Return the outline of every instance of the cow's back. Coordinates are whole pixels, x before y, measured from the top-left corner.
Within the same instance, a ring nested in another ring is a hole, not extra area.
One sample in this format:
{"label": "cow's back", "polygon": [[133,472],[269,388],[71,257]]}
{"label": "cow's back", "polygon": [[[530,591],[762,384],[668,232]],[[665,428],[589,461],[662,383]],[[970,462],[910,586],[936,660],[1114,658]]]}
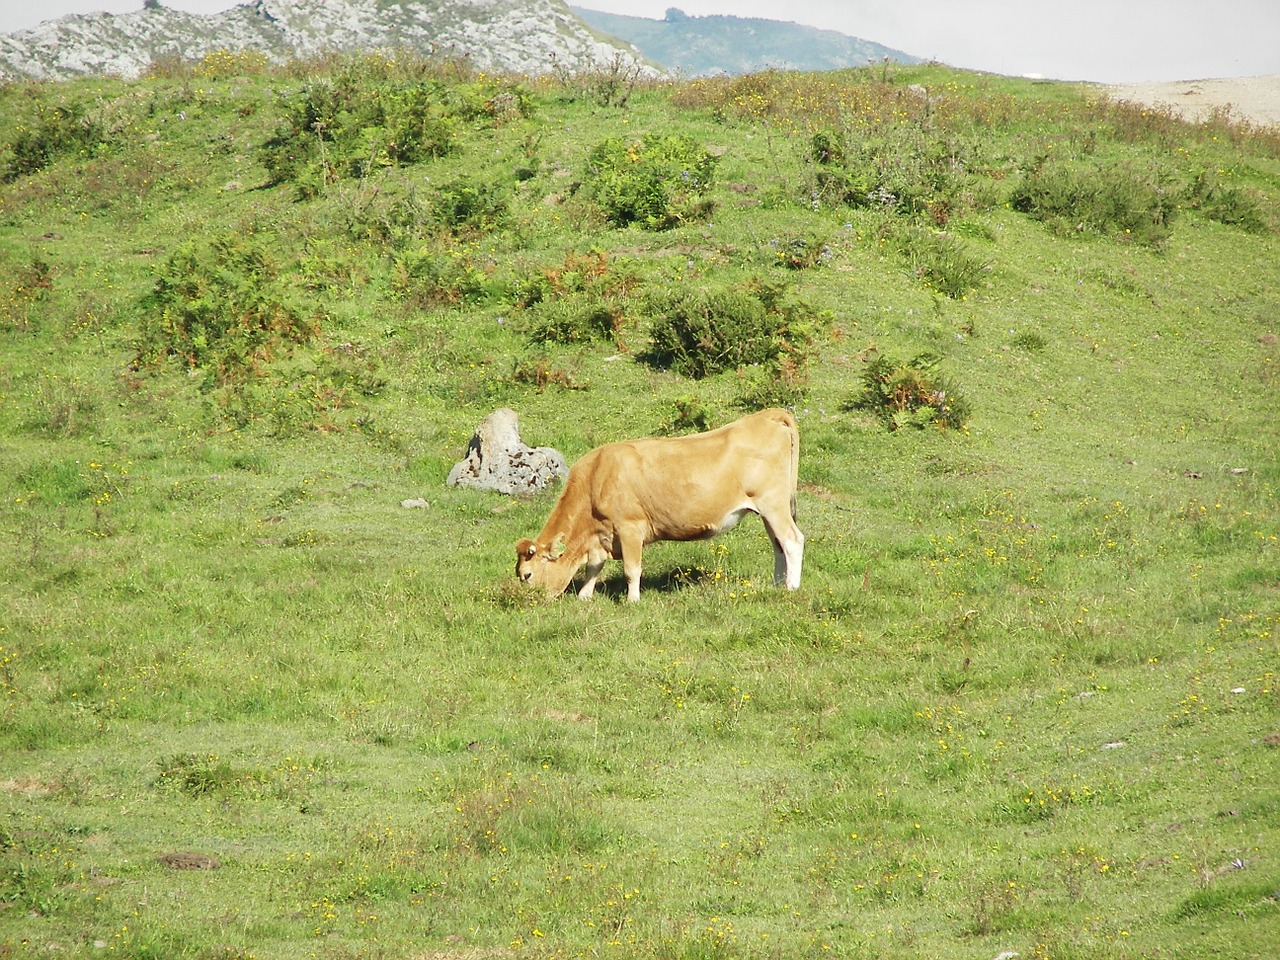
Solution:
{"label": "cow's back", "polygon": [[655,539],[690,539],[710,535],[723,528],[727,513],[752,508],[756,497],[776,493],[791,498],[794,493],[794,465],[799,438],[794,419],[786,410],[765,410],[709,432],[675,437],[635,439],[606,445],[591,452],[574,467],[589,487],[589,497],[596,515],[613,523],[646,521]]}

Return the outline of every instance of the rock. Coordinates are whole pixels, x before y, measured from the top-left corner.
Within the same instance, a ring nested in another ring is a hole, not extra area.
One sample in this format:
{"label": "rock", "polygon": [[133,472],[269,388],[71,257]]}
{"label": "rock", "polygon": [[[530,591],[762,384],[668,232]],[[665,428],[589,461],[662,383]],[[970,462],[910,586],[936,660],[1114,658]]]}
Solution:
{"label": "rock", "polygon": [[529,448],[520,439],[516,412],[508,408],[502,408],[489,415],[481,422],[469,444],[466,458],[453,467],[447,479],[448,485],[487,490],[509,495],[538,492],[565,475],[568,469],[563,454],[549,447]]}
{"label": "rock", "polygon": [[412,498],[401,501],[401,506],[405,509],[429,509],[429,502],[422,498]]}

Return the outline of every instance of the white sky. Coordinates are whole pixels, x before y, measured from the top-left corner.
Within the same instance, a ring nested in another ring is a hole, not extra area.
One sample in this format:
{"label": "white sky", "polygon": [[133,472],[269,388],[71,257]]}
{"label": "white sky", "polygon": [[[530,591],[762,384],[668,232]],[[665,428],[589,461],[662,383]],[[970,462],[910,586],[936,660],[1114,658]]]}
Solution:
{"label": "white sky", "polygon": [[[575,6],[658,19],[673,5],[692,17],[719,14],[789,20],[838,31],[956,66],[1012,75],[1039,74],[1051,78],[1102,82],[1167,81],[1280,74],[1280,0],[943,0],[793,0],[781,4],[773,0],[569,0]],[[36,3],[0,0],[0,34],[28,28],[58,16],[101,10],[122,14],[139,10],[143,0],[46,0]],[[160,0],[166,7],[209,14],[235,6],[234,0]]]}

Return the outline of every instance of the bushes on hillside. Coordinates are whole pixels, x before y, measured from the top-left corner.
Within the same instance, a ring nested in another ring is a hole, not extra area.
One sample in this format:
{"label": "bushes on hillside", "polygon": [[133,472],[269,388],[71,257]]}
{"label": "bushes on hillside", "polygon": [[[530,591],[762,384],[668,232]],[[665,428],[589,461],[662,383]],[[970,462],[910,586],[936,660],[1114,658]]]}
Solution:
{"label": "bushes on hillside", "polygon": [[329,77],[312,78],[299,91],[281,97],[282,118],[273,137],[261,148],[259,156],[274,184],[293,183],[303,199],[317,196],[326,186],[343,178],[364,177],[385,167],[409,164],[453,152],[468,123],[495,125],[529,113],[531,99],[520,85],[493,82],[449,83],[428,77],[402,76],[377,57],[350,61]]}
{"label": "bushes on hillside", "polygon": [[150,294],[145,298],[138,357],[140,362],[153,362],[173,356],[190,368],[211,368],[222,382],[242,380],[258,371],[263,364],[291,346],[306,342],[318,332],[318,322],[295,303],[265,242],[252,234],[225,234],[205,243],[188,242],[171,255]]}
{"label": "bushes on hillside", "polygon": [[896,225],[886,231],[886,237],[897,249],[907,264],[909,272],[927,288],[950,299],[961,300],[978,287],[988,269],[987,263],[973,254],[968,246],[952,233],[938,231],[915,225]]}
{"label": "bushes on hillside", "polygon": [[687,222],[705,219],[714,206],[707,194],[712,184],[717,158],[690,137],[649,134],[636,141],[613,137],[597,145],[589,154],[582,186],[585,195],[595,201],[612,224],[621,227],[633,224],[652,230],[664,230]]}
{"label": "bushes on hillside", "polygon": [[622,330],[628,314],[628,301],[637,284],[635,277],[612,266],[605,251],[593,250],[582,255],[570,250],[560,266],[546,269],[520,283],[517,292],[517,307],[524,313],[521,322],[530,342],[570,344],[609,339],[620,345]]}
{"label": "bushes on hillside", "polygon": [[961,429],[970,416],[970,406],[955,386],[937,371],[942,358],[925,352],[907,361],[881,354],[870,360],[862,376],[862,392],[849,404],[850,408],[872,412],[890,431],[907,425],[919,429],[931,425],[954,429]]}
{"label": "bushes on hillside", "polygon": [[68,102],[49,104],[38,102],[31,123],[21,126],[3,154],[0,163],[0,182],[8,183],[40,171],[59,159],[69,156],[91,156],[110,143],[109,133],[100,119],[90,114],[83,104]]}
{"label": "bushes on hillside", "polygon": [[993,206],[996,197],[990,181],[973,174],[974,166],[980,166],[976,143],[954,136],[944,136],[905,124],[854,136],[830,131],[819,131],[811,139],[810,158],[816,168],[812,201],[878,210],[904,217],[925,217],[942,226],[954,217]]}
{"label": "bushes on hillside", "polygon": [[1168,239],[1177,213],[1179,194],[1160,170],[1127,165],[1045,159],[1035,165],[1014,188],[1009,201],[1013,208],[1063,233],[1092,233],[1108,236],[1118,235],[1156,247]]}
{"label": "bushes on hillside", "polygon": [[649,363],[696,379],[745,366],[764,365],[777,370],[802,368],[808,363],[818,322],[806,304],[791,296],[785,286],[752,279],[744,284],[690,289],[677,288],[651,298],[652,320],[651,345],[644,358]]}
{"label": "bushes on hillside", "polygon": [[1221,174],[1202,169],[1193,178],[1184,192],[1185,203],[1211,219],[1229,226],[1236,226],[1249,232],[1260,233],[1268,230],[1268,220],[1262,203],[1257,195],[1245,189],[1224,183]]}

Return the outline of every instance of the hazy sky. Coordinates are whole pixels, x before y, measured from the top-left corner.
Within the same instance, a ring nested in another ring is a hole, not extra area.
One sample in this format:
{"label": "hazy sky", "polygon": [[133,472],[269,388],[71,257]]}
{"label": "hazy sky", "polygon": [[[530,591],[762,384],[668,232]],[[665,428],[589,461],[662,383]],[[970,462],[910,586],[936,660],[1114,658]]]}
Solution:
{"label": "hazy sky", "polygon": [[[1149,80],[1165,81],[1280,74],[1280,0],[948,0],[729,0],[570,0],[575,6],[658,19],[673,6],[692,16],[727,14],[789,20],[838,31],[956,66],[1014,75],[1037,74],[1057,79],[1121,82]],[[100,10],[123,14],[141,9],[143,0],[46,0],[36,3],[0,1],[0,33],[20,30],[63,15]],[[235,7],[235,0],[160,0],[165,6],[203,14]]]}

